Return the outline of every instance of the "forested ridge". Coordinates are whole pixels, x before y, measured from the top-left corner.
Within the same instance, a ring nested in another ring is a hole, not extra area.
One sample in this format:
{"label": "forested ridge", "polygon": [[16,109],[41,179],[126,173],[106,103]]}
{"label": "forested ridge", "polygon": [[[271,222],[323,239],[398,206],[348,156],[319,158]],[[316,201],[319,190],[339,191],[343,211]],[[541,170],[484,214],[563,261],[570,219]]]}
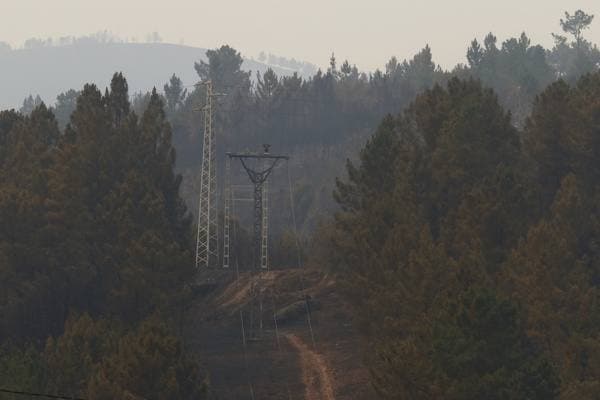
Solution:
{"label": "forested ridge", "polygon": [[[256,149],[264,142],[291,156],[296,178],[293,195],[304,237],[295,238],[284,222],[284,206],[273,210],[272,264],[280,268],[294,265],[296,240],[300,239],[310,267],[334,273],[339,290],[353,310],[373,388],[386,399],[595,399],[600,391],[598,207],[600,168],[600,51],[582,35],[594,18],[580,11],[561,20],[565,36],[556,35],[553,50],[532,45],[525,34],[499,44],[493,34],[472,42],[467,51],[468,63],[446,72],[435,64],[429,46],[405,62],[392,57],[384,70],[368,74],[332,56],[328,70],[305,80],[297,76],[278,77],[271,69],[255,77],[241,69],[242,55],[228,45],[207,52],[207,60],[193,65],[200,80],[211,80],[220,96],[216,121],[219,151]],[[206,94],[201,86],[186,87],[174,74],[160,92],[131,95],[125,76],[117,72],[104,92],[92,84],[63,93],[52,108],[29,97],[20,111],[8,110],[0,113],[0,388],[99,399],[206,399],[211,377],[203,368],[201,355],[186,350],[181,332],[186,305],[192,302],[194,223],[185,201],[194,206],[201,141],[200,107]],[[236,252],[246,255],[250,241],[240,240]]]}

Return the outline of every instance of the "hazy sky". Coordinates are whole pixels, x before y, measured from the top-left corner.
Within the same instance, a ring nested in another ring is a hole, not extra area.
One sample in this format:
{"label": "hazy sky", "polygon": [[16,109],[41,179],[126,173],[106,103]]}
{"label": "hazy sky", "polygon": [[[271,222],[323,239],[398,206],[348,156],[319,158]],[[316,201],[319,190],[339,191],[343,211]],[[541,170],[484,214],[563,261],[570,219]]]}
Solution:
{"label": "hazy sky", "polygon": [[312,62],[321,66],[327,65],[330,54],[334,51],[339,62],[346,59],[364,69],[381,68],[393,54],[402,59],[409,57],[428,43],[432,48],[435,60],[446,68],[465,60],[466,47],[474,37],[481,38],[491,30],[502,40],[526,31],[534,43],[550,46],[552,42],[550,32],[560,32],[559,20],[565,10],[573,11],[579,8],[598,16],[592,27],[586,34],[588,39],[600,44],[600,0],[502,0],[498,1],[476,0],[407,1],[403,0],[310,0],[297,1],[277,0],[54,0],[0,0],[0,39],[18,47],[29,37],[77,36],[108,30],[119,36],[144,40],[148,33],[157,31],[165,41],[212,48],[227,43],[238,49],[245,56],[256,56],[261,50]]}

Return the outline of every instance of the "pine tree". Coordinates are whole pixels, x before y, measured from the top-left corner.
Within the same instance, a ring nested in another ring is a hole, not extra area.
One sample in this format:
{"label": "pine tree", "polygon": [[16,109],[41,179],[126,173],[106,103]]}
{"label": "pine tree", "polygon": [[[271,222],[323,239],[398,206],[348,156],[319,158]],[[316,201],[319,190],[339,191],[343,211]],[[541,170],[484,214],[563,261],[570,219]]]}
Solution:
{"label": "pine tree", "polygon": [[444,398],[460,400],[475,399],[557,399],[559,383],[558,377],[551,364],[543,358],[539,349],[533,349],[518,318],[515,307],[508,301],[498,299],[494,294],[484,290],[475,290],[468,291],[456,304],[449,307],[448,315],[435,322],[433,330],[433,357],[446,381],[446,388]]}
{"label": "pine tree", "polygon": [[565,33],[569,33],[573,36],[578,48],[582,42],[582,32],[587,29],[588,29],[594,18],[594,15],[587,14],[581,10],[577,10],[572,16],[567,12],[565,12],[565,20],[561,19],[560,22],[562,28]]}
{"label": "pine tree", "polygon": [[119,342],[117,351],[111,356],[105,359],[98,371],[90,381],[87,391],[88,398],[97,400],[118,398],[127,399],[145,399],[149,398],[162,399],[206,399],[207,382],[202,377],[198,365],[194,362],[184,353],[180,342],[168,332],[166,326],[156,319],[151,319],[144,322],[136,331],[124,336]]}
{"label": "pine tree", "polygon": [[568,171],[571,157],[568,148],[564,148],[568,140],[565,136],[569,122],[569,116],[572,112],[570,98],[571,88],[562,80],[548,87],[535,101],[531,115],[527,120],[525,129],[524,148],[526,155],[534,161],[535,173],[546,206],[551,202],[562,178]]}
{"label": "pine tree", "polygon": [[[339,278],[356,314],[360,329],[367,339],[368,360],[376,390],[385,398],[476,398],[467,394],[453,393],[455,382],[444,370],[441,360],[433,356],[437,333],[433,328],[454,312],[448,299],[461,298],[475,288],[491,286],[509,251],[526,227],[529,202],[525,188],[525,176],[518,171],[520,149],[517,131],[491,91],[484,89],[479,82],[453,79],[445,88],[437,86],[419,96],[405,112],[397,118],[387,117],[361,153],[359,166],[348,163],[348,181],[338,181],[335,196],[342,209],[336,218],[336,232],[333,236],[334,266],[341,272]],[[553,393],[552,368],[534,363],[535,367],[518,372],[524,389],[540,398]],[[508,375],[499,379],[502,387],[509,388],[516,378]],[[541,374],[550,381],[547,386],[536,386],[534,377]],[[480,388],[486,387],[486,377],[482,375],[470,382]],[[520,340],[514,343],[523,358],[527,358]],[[493,368],[503,369],[503,361],[498,360]],[[521,398],[516,392],[512,398]]]}
{"label": "pine tree", "polygon": [[250,87],[250,73],[242,71],[241,68],[243,61],[241,54],[229,46],[225,45],[217,49],[207,51],[206,54],[209,63],[202,61],[193,65],[202,81],[211,80],[216,91],[222,93],[232,93],[236,91],[248,91]]}
{"label": "pine tree", "polygon": [[56,393],[76,397],[82,397],[86,390],[89,380],[105,357],[113,351],[118,340],[118,332],[111,327],[109,322],[104,320],[94,321],[87,313],[79,317],[71,315],[65,324],[65,329],[63,334],[55,339],[51,337],[47,340],[43,355],[47,370],[46,393]]}
{"label": "pine tree", "polygon": [[262,78],[259,73],[257,76],[257,84],[256,88],[257,100],[262,103],[266,103],[272,101],[272,99],[276,94],[277,90],[279,87],[279,80],[277,76],[273,70],[270,68],[262,74]]}
{"label": "pine tree", "polygon": [[568,175],[563,179],[552,206],[550,215],[531,228],[525,241],[521,243],[509,260],[505,272],[506,289],[527,311],[527,329],[531,337],[539,347],[543,349],[560,369],[562,384],[561,393],[568,398],[585,398],[590,385],[596,388],[600,384],[597,379],[600,352],[596,342],[596,332],[599,321],[596,306],[598,299],[598,290],[595,284],[593,254],[581,254],[582,249],[588,248],[587,239],[596,228],[596,217],[590,218],[591,211],[589,202],[575,175]]}
{"label": "pine tree", "polygon": [[64,131],[72,113],[75,109],[77,100],[80,94],[80,92],[70,89],[69,91],[59,94],[56,99],[56,103],[53,109],[55,115],[60,128]]}
{"label": "pine tree", "polygon": [[170,115],[173,115],[183,104],[187,95],[187,89],[184,88],[181,79],[174,74],[173,74],[170,79],[168,83],[164,85],[164,90],[166,101],[166,107]]}

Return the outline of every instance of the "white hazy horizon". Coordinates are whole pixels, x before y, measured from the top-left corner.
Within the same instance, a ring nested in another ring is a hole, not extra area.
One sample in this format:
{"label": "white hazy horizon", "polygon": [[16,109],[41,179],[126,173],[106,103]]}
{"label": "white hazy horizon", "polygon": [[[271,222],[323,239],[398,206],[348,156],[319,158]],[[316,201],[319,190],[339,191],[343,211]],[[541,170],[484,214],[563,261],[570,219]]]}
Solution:
{"label": "white hazy horizon", "polygon": [[82,36],[106,30],[122,38],[144,40],[149,33],[158,31],[164,42],[209,48],[230,44],[246,57],[256,57],[262,51],[313,63],[326,68],[332,52],[340,63],[346,59],[363,70],[371,71],[384,66],[392,55],[402,59],[409,58],[428,44],[432,49],[435,62],[447,69],[464,62],[467,47],[473,38],[482,39],[489,32],[495,33],[500,43],[525,31],[534,44],[552,47],[552,32],[561,33],[559,22],[565,11],[573,12],[579,8],[598,17],[584,36],[592,42],[600,43],[600,2],[593,0],[558,1],[554,0],[507,0],[494,2],[479,0],[432,1],[376,0],[365,1],[347,0],[305,1],[269,0],[223,0],[211,2],[203,0],[57,0],[50,2],[38,0],[0,0],[0,40],[18,48],[28,38],[57,38],[65,36]]}

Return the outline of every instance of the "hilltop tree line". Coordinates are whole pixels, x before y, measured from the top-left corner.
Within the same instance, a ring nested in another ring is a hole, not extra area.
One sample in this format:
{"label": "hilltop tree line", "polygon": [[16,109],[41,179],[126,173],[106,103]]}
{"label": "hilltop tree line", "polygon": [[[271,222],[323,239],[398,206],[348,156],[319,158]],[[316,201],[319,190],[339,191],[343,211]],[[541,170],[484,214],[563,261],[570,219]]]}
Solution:
{"label": "hilltop tree line", "polygon": [[[226,46],[206,52],[208,62],[200,62],[195,65],[199,80],[211,80],[219,96],[217,102],[218,153],[246,150],[258,151],[263,143],[271,143],[273,151],[290,154],[292,168],[296,172],[297,204],[307,205],[299,212],[298,219],[306,232],[315,228],[321,215],[330,213],[335,208],[330,195],[335,176],[343,172],[340,168],[348,154],[354,157],[379,121],[388,113],[394,114],[408,106],[418,94],[438,84],[444,84],[454,77],[479,80],[497,93],[501,105],[512,113],[512,124],[522,128],[536,96],[558,78],[573,84],[582,74],[597,70],[600,64],[600,52],[595,45],[585,39],[585,32],[594,18],[580,10],[572,14],[567,13],[561,23],[564,33],[555,35],[555,45],[551,50],[532,44],[526,33],[500,43],[493,34],[472,42],[467,49],[467,65],[457,65],[452,71],[445,71],[436,64],[432,50],[427,46],[413,57],[402,61],[393,56],[383,69],[370,73],[361,72],[349,61],[340,62],[332,55],[328,68],[305,80],[296,74],[279,77],[271,70],[255,75],[241,69],[242,57],[235,49]],[[202,129],[201,115],[197,110],[205,103],[203,86],[186,86],[174,75],[164,87],[167,115],[173,127],[174,145],[178,153],[178,168],[187,179],[182,192],[189,204],[196,204],[197,188],[190,185],[197,180]],[[288,211],[273,209],[274,225],[283,225]],[[141,110],[148,97],[147,93],[132,100]],[[285,198],[275,198],[272,205],[286,204]],[[59,103],[68,105],[64,98]]]}
{"label": "hilltop tree line", "polygon": [[[561,23],[562,35],[555,35],[555,45],[551,50],[532,44],[526,34],[500,42],[491,33],[481,41],[475,40],[467,47],[467,65],[459,65],[450,71],[444,71],[435,62],[432,50],[427,46],[412,58],[402,61],[393,56],[382,70],[366,74],[348,61],[339,62],[333,55],[327,70],[318,72],[308,79],[302,79],[298,75],[278,76],[271,70],[255,75],[241,69],[242,57],[235,49],[225,46],[207,52],[207,62],[200,62],[195,65],[199,80],[211,80],[219,96],[217,102],[218,155],[228,151],[259,151],[262,143],[271,143],[273,151],[291,155],[290,163],[295,185],[294,200],[298,207],[297,216],[303,234],[308,235],[315,229],[322,217],[332,213],[336,207],[330,195],[335,177],[343,173],[342,165],[348,156],[354,158],[380,120],[388,113],[394,114],[407,107],[417,95],[437,84],[443,85],[453,78],[476,79],[497,93],[500,104],[512,113],[512,124],[522,129],[536,96],[558,78],[573,84],[584,73],[596,71],[600,65],[600,52],[595,45],[585,39],[585,32],[594,18],[580,10],[572,14],[566,13]],[[174,145],[178,153],[178,168],[185,177],[182,193],[188,204],[196,206],[201,143],[202,121],[198,108],[205,103],[203,86],[187,87],[174,75],[164,87],[168,117],[173,127]],[[289,237],[289,201],[285,194],[273,192],[271,213],[277,250],[286,246],[284,237]],[[148,94],[133,100],[142,108]],[[286,256],[278,257],[273,263],[286,263]],[[271,187],[280,187],[287,182],[275,182]],[[225,170],[220,159],[219,171]],[[250,226],[248,221],[242,226]]]}
{"label": "hilltop tree line", "polygon": [[195,359],[184,351],[177,330],[181,307],[189,293],[185,288],[193,276],[191,219],[179,194],[181,177],[174,172],[175,155],[163,103],[156,91],[151,94],[145,110],[138,116],[131,108],[126,79],[117,73],[104,94],[93,85],[86,85],[77,97],[74,110],[63,132],[59,128],[55,115],[42,102],[27,115],[7,110],[0,113],[0,318],[0,388],[96,399],[202,398],[206,391],[205,377]]}
{"label": "hilltop tree line", "polygon": [[[554,46],[550,50],[532,43],[525,33],[500,43],[495,35],[490,33],[481,42],[475,38],[466,49],[467,63],[458,65],[450,71],[442,70],[434,61],[431,49],[427,46],[412,58],[402,61],[393,56],[383,69],[368,73],[362,72],[347,60],[339,64],[333,55],[326,71],[317,71],[310,79],[302,79],[296,74],[278,77],[271,69],[252,77],[251,72],[241,70],[242,55],[228,45],[207,52],[208,62],[196,63],[195,68],[200,80],[212,79],[216,91],[223,97],[219,103],[223,120],[220,127],[225,137],[224,146],[234,143],[240,146],[251,146],[265,141],[282,146],[286,150],[294,146],[316,144],[325,145],[345,143],[353,135],[363,135],[387,113],[394,113],[406,107],[417,94],[437,83],[444,83],[453,77],[478,79],[496,91],[503,106],[512,111],[517,124],[522,124],[529,112],[533,99],[549,84],[559,78],[572,83],[582,75],[597,69],[600,62],[600,52],[596,45],[586,40],[584,34],[593,22],[593,16],[579,10],[559,20],[564,34],[553,34]],[[165,103],[169,98],[168,116],[173,126],[177,149],[184,154],[178,161],[183,166],[197,162],[197,156],[185,152],[190,141],[197,140],[199,114],[197,110],[204,103],[203,88],[187,81],[187,89],[178,77],[173,76],[164,88]],[[75,92],[70,90],[60,95],[54,108],[61,126],[65,126],[74,107]],[[148,100],[150,93],[136,93],[133,99],[134,107],[139,112]],[[31,96],[25,99],[21,112],[29,113],[42,99]]]}
{"label": "hilltop tree line", "polygon": [[[472,40],[466,51],[467,63],[446,72],[435,63],[432,50],[427,46],[413,57],[403,61],[393,56],[383,69],[370,73],[361,72],[349,61],[338,62],[333,55],[326,71],[318,71],[307,80],[298,75],[278,76],[271,70],[255,75],[241,69],[243,59],[239,52],[229,46],[207,51],[207,61],[195,64],[199,80],[211,80],[218,95],[217,107],[218,152],[247,150],[258,151],[263,143],[271,143],[273,151],[290,154],[292,167],[296,174],[296,204],[305,205],[299,212],[298,218],[304,231],[309,232],[316,227],[320,218],[336,209],[330,195],[335,176],[343,172],[340,167],[348,155],[355,156],[370,134],[372,129],[387,113],[395,113],[407,107],[418,94],[438,84],[444,84],[454,77],[477,79],[497,93],[501,105],[512,113],[514,126],[522,128],[535,98],[547,86],[558,79],[573,83],[583,74],[597,70],[600,64],[600,50],[585,38],[585,31],[593,23],[593,17],[580,10],[561,18],[562,33],[553,35],[555,42],[551,50],[533,44],[525,33],[500,43],[492,33],[481,39]],[[178,153],[177,168],[185,178],[181,193],[193,210],[196,206],[201,149],[202,121],[200,109],[205,102],[205,88],[184,83],[174,74],[165,85],[161,94],[173,132],[173,144]],[[53,109],[60,126],[64,130],[79,92],[71,90],[60,95]],[[288,203],[280,196],[273,199],[274,226],[286,225],[289,211],[276,205]],[[137,93],[131,99],[132,107],[139,115],[147,105],[152,93]],[[31,96],[25,100],[21,111],[28,114],[41,100]],[[225,168],[220,158],[219,171]]]}
{"label": "hilltop tree line", "polygon": [[[594,17],[578,10],[573,15],[566,13],[561,23],[564,35],[554,34],[555,44],[551,50],[532,43],[525,33],[500,43],[492,33],[488,34],[481,43],[475,38],[467,49],[467,65],[457,65],[452,71],[444,71],[434,61],[431,49],[427,46],[411,59],[401,61],[393,56],[382,70],[367,74],[346,60],[340,64],[333,55],[326,71],[318,71],[310,78],[305,80],[296,75],[278,77],[271,69],[252,77],[251,72],[241,71],[242,59],[240,53],[228,46],[207,51],[208,62],[196,63],[195,68],[201,81],[210,79],[221,96],[219,103],[223,147],[245,147],[263,143],[270,143],[286,152],[298,146],[328,146],[345,144],[355,136],[366,137],[370,129],[385,115],[406,108],[416,95],[438,83],[443,84],[453,77],[466,78],[473,77],[496,91],[503,106],[512,111],[515,124],[522,125],[531,108],[532,100],[548,85],[559,78],[572,83],[583,74],[597,70],[600,62],[600,52],[595,45],[585,39],[584,32],[592,23]],[[203,104],[203,87],[196,87],[184,93],[183,83],[173,77],[165,87],[165,97],[171,98],[169,112],[177,141],[194,140],[198,133],[198,106]],[[177,142],[177,148],[184,151],[180,161],[183,166],[198,162],[196,153],[186,153],[184,143]]]}

